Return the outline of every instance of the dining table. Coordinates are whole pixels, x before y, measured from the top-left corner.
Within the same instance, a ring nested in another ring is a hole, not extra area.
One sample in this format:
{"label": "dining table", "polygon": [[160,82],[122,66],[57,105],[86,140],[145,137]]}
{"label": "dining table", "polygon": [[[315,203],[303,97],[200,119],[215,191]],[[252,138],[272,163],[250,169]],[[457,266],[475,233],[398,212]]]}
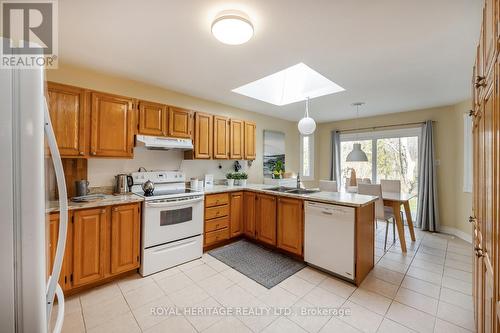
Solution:
{"label": "dining table", "polygon": [[[418,195],[414,193],[396,192],[382,192],[382,197],[384,204],[384,206],[392,208],[394,217],[395,217],[396,227],[400,243],[401,251],[405,253],[407,252],[406,240],[405,235],[404,228],[404,224],[400,214],[401,206],[403,206],[408,226],[410,232],[410,236],[412,241],[416,241],[413,222],[411,212],[409,201]],[[345,190],[348,192],[357,192],[357,186],[349,186]]]}
{"label": "dining table", "polygon": [[401,205],[403,205],[405,213],[407,224],[410,232],[410,236],[412,241],[416,241],[413,222],[411,214],[410,206],[409,201],[418,195],[413,193],[395,192],[382,192],[382,198],[384,202],[384,206],[388,207],[392,207],[393,213],[395,217],[396,225],[397,230],[401,248],[402,252],[407,252],[407,249],[403,221],[400,213]]}

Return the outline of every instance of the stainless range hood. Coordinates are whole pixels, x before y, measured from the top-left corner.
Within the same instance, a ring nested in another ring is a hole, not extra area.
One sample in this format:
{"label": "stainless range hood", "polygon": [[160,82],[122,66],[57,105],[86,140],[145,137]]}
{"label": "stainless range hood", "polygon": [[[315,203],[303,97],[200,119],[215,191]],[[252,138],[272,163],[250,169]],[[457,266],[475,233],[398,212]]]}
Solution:
{"label": "stainless range hood", "polygon": [[172,138],[166,137],[147,136],[141,135],[136,136],[137,141],[143,143],[145,148],[155,150],[193,150],[193,144],[191,139]]}

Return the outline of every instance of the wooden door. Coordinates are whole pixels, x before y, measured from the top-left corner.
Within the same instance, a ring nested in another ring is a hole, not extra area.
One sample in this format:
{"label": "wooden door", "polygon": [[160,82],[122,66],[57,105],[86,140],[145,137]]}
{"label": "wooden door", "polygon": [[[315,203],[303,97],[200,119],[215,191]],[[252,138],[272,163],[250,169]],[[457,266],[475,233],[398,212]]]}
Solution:
{"label": "wooden door", "polygon": [[[46,228],[46,276],[49,277],[52,271],[56,252],[59,233],[59,213],[52,213],[47,215]],[[59,284],[64,291],[65,291],[71,288],[70,278],[71,270],[72,244],[71,213],[69,213],[67,235],[65,250],[62,266],[59,279]]]}
{"label": "wooden door", "polygon": [[235,237],[241,235],[243,232],[244,218],[243,214],[244,210],[244,205],[243,192],[234,192],[230,194],[230,237]]}
{"label": "wooden door", "polygon": [[229,118],[221,116],[214,116],[214,133],[213,137],[214,153],[213,155],[214,159],[229,159]]}
{"label": "wooden door", "polygon": [[235,159],[240,160],[244,158],[244,121],[231,119],[230,122],[230,154],[229,159]]}
{"label": "wooden door", "polygon": [[64,157],[80,157],[88,154],[88,145],[86,145],[86,113],[87,115],[86,105],[85,90],[80,88],[51,82],[47,82],[48,96],[48,105],[52,124],[60,153]]}
{"label": "wooden door", "polygon": [[243,198],[244,202],[244,234],[251,238],[255,238],[255,212],[256,198],[256,194],[252,192],[244,192]]}
{"label": "wooden door", "polygon": [[92,94],[91,119],[91,142],[90,155],[101,157],[133,157],[133,146],[134,124],[135,120],[133,108],[133,99],[102,93],[94,92]]}
{"label": "wooden door", "polygon": [[244,159],[247,160],[254,160],[256,157],[256,124],[253,122],[245,121],[244,124]]}
{"label": "wooden door", "polygon": [[139,205],[135,204],[115,206],[112,208],[111,223],[111,243],[110,247],[111,255],[111,263],[110,267],[111,274],[116,274],[132,270],[139,267],[140,229]]}
{"label": "wooden door", "polygon": [[213,115],[197,112],[195,114],[195,122],[194,145],[194,159],[211,159],[213,147],[212,148],[213,140]]}
{"label": "wooden door", "polygon": [[278,198],[277,211],[277,246],[282,249],[298,255],[303,255],[303,231],[304,225],[303,200],[280,197]]}
{"label": "wooden door", "polygon": [[256,238],[259,240],[268,244],[276,246],[276,197],[274,196],[262,194],[257,194],[256,207]]}
{"label": "wooden door", "polygon": [[189,110],[171,106],[169,109],[169,115],[168,126],[169,130],[168,132],[170,137],[185,138],[192,138],[193,120],[193,112]]}
{"label": "wooden door", "polygon": [[74,212],[73,227],[73,288],[97,281],[104,277],[104,262],[105,258],[104,249],[104,237],[109,208],[98,208],[92,209],[78,210]]}
{"label": "wooden door", "polygon": [[144,101],[140,101],[139,105],[138,134],[156,136],[168,136],[168,107],[165,105],[157,103]]}

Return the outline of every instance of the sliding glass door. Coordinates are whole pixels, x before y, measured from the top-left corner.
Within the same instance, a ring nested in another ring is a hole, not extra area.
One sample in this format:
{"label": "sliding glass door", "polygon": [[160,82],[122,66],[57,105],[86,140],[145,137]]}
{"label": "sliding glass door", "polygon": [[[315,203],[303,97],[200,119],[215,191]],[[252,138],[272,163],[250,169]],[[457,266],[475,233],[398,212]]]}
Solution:
{"label": "sliding glass door", "polygon": [[[350,176],[350,170],[354,169],[358,178],[367,178],[373,183],[379,183],[381,179],[396,179],[401,181],[401,186],[402,192],[411,193],[417,193],[418,189],[418,169],[420,128],[411,128],[407,129],[403,129],[383,131],[377,131],[365,133],[355,133],[341,134],[341,166],[342,186],[345,186],[347,180]],[[354,143],[361,143],[362,147],[368,158],[368,162],[346,162],[346,158],[348,154],[352,149]],[[416,207],[417,199],[415,198],[410,201],[412,212],[416,212]]]}

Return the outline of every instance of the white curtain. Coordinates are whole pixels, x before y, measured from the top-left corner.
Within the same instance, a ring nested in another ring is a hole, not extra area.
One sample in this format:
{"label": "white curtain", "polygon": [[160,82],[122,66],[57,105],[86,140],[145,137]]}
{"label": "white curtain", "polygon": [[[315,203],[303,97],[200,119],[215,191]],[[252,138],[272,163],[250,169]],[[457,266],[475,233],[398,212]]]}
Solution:
{"label": "white curtain", "polygon": [[463,118],[464,126],[464,159],[463,164],[464,162],[463,177],[463,192],[472,192],[473,171],[472,152],[472,118],[468,114],[464,114]]}
{"label": "white curtain", "polygon": [[428,120],[423,127],[422,132],[420,148],[419,175],[417,217],[417,226],[426,231],[439,231],[439,216],[437,190],[437,176],[435,162],[435,155],[433,137],[433,130],[432,121]]}

